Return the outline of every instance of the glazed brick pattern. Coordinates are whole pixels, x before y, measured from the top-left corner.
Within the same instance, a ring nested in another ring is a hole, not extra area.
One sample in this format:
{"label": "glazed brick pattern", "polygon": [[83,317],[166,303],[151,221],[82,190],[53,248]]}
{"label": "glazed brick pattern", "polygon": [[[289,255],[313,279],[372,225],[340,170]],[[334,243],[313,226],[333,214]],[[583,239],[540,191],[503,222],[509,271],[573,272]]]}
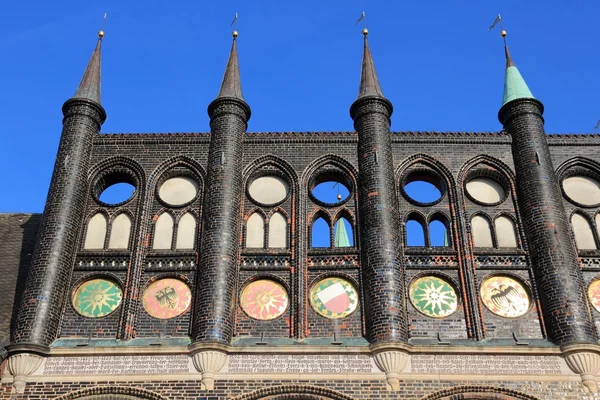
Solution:
{"label": "glazed brick pattern", "polygon": [[209,108],[209,114],[211,118],[211,138],[207,169],[206,192],[204,207],[199,274],[203,281],[203,285],[198,285],[196,293],[196,303],[193,336],[194,341],[227,343],[231,341],[234,329],[235,299],[239,250],[240,224],[240,209],[243,190],[242,183],[242,164],[244,136],[251,110],[244,102],[233,99],[216,99]]}
{"label": "glazed brick pattern", "polygon": [[[216,380],[214,390],[208,391],[202,390],[200,381],[172,381],[140,382],[136,381],[122,382],[109,381],[93,382],[58,382],[28,383],[24,394],[11,394],[11,385],[0,386],[0,400],[45,400],[85,388],[96,387],[131,387],[140,388],[164,396],[170,400],[230,400],[239,396],[253,392],[266,387],[274,387],[287,385],[321,387],[343,394],[357,400],[418,400],[428,395],[439,394],[438,399],[447,398],[443,395],[458,387],[469,387],[472,393],[474,387],[481,387],[480,398],[491,398],[499,400],[511,400],[515,398],[508,395],[502,396],[503,392],[515,391],[544,400],[562,399],[567,400],[591,398],[584,393],[582,382],[487,381],[410,380],[402,381],[399,391],[389,391],[384,380],[359,379],[355,380],[282,380],[278,379],[268,380],[249,380]],[[283,397],[287,399],[305,398],[310,399],[323,398],[303,396],[301,391],[297,391],[297,396]],[[457,395],[454,399],[470,398]]]}
{"label": "glazed brick pattern", "polygon": [[82,224],[84,207],[86,199],[87,177],[92,149],[92,141],[106,118],[105,110],[96,103],[81,99],[70,99],[63,106],[64,117],[62,133],[39,234],[39,238],[35,248],[31,269],[27,281],[12,342],[16,344],[25,343],[47,346],[53,342],[59,330],[60,317],[77,248],[79,230]]}
{"label": "glazed brick pattern", "polygon": [[500,111],[499,118],[506,130],[512,137],[512,149],[517,179],[518,199],[529,244],[530,253],[535,279],[538,286],[543,313],[549,339],[556,344],[562,344],[578,342],[596,343],[597,337],[594,332],[586,300],[581,270],[578,262],[576,248],[570,233],[569,221],[564,210],[563,201],[550,154],[544,129],[542,116],[543,106],[536,100],[522,99],[507,103]]}
{"label": "glazed brick pattern", "polygon": [[360,228],[361,266],[365,291],[363,295],[368,340],[372,343],[403,341],[408,340],[403,270],[402,265],[403,257],[400,239],[400,220],[393,168],[394,164],[389,129],[389,120],[392,110],[391,104],[384,99],[376,98],[365,98],[357,100],[352,106],[351,113],[359,137],[358,150],[359,181],[358,190],[360,221],[364,221]]}

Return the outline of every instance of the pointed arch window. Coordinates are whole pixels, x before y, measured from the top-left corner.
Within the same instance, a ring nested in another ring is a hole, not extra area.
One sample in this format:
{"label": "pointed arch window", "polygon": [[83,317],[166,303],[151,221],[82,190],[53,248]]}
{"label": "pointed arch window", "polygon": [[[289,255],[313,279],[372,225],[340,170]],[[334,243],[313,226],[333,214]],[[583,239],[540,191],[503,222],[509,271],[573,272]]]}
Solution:
{"label": "pointed arch window", "polygon": [[354,242],[352,224],[344,217],[340,217],[337,221],[334,226],[334,247],[354,247]]}
{"label": "pointed arch window", "polygon": [[314,221],[312,226],[311,235],[311,247],[316,248],[327,248],[331,247],[331,237],[329,224],[325,220],[324,218],[320,217]]}
{"label": "pointed arch window", "polygon": [[107,229],[107,220],[104,214],[100,213],[97,213],[89,220],[87,228],[86,235],[84,243],[84,249],[88,250],[95,249],[103,249],[105,244]]}
{"label": "pointed arch window", "polygon": [[176,249],[192,249],[195,247],[197,222],[195,216],[188,212],[183,215],[179,220],[177,230]]}
{"label": "pointed arch window", "polygon": [[572,228],[574,233],[575,239],[578,249],[583,250],[588,250],[597,248],[592,230],[590,224],[586,218],[582,215],[578,213],[574,213],[571,218]]}
{"label": "pointed arch window", "polygon": [[125,213],[121,213],[114,219],[111,225],[111,231],[108,245],[109,249],[126,249],[128,248],[131,229],[131,218]]}
{"label": "pointed arch window", "polygon": [[480,215],[476,215],[471,219],[471,223],[473,242],[474,247],[493,247],[493,243],[490,225],[488,219]]}
{"label": "pointed arch window", "polygon": [[498,247],[503,248],[518,248],[516,233],[515,225],[513,221],[509,218],[505,216],[499,216],[495,221],[495,228],[498,245]]}
{"label": "pointed arch window", "polygon": [[259,213],[255,212],[248,218],[246,225],[246,248],[264,248],[264,244],[265,242],[264,238],[265,234],[264,225],[264,219]]}
{"label": "pointed arch window", "polygon": [[159,217],[156,222],[155,227],[154,237],[153,244],[153,249],[158,250],[166,250],[171,249],[173,236],[174,220],[170,213],[164,211]]}
{"label": "pointed arch window", "polygon": [[287,248],[287,220],[281,212],[276,212],[270,217],[268,225],[268,248]]}

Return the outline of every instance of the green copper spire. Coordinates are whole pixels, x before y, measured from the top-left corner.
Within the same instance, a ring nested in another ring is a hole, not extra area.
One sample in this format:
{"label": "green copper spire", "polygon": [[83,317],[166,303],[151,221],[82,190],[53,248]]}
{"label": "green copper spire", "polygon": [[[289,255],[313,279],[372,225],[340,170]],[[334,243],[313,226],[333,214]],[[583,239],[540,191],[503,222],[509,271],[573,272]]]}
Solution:
{"label": "green copper spire", "polygon": [[335,228],[335,232],[334,247],[351,247],[349,239],[343,218],[340,218],[336,223]]}
{"label": "green copper spire", "polygon": [[506,63],[505,84],[504,86],[503,105],[513,100],[523,98],[534,98],[534,97],[528,87],[514,63],[510,55],[507,44],[505,45]]}

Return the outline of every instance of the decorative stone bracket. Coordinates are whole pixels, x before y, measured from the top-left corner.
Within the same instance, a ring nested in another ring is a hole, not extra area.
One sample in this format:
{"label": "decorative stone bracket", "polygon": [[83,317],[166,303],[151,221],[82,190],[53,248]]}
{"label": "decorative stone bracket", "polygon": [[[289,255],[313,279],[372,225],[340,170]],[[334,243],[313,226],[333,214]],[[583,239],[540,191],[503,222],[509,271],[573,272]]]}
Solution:
{"label": "decorative stone bracket", "polygon": [[586,392],[595,393],[599,392],[595,376],[600,369],[600,347],[592,345],[573,345],[561,347],[566,362],[569,368],[575,373],[580,375],[585,388]]}
{"label": "decorative stone bracket", "polygon": [[386,373],[386,379],[388,384],[388,388],[395,391],[400,389],[400,382],[399,375],[406,366],[409,358],[408,353],[398,350],[383,350],[385,351],[378,352],[374,354],[374,359],[377,366],[381,371]]}
{"label": "decorative stone bracket", "polygon": [[44,358],[38,355],[29,353],[19,353],[11,356],[8,360],[8,371],[13,377],[13,392],[20,393],[24,393],[26,382],[26,378],[35,372],[40,366]]}
{"label": "decorative stone bracket", "polygon": [[203,350],[193,355],[193,363],[195,367],[202,375],[201,381],[204,389],[207,390],[214,390],[214,375],[221,370],[226,363],[229,355],[226,352],[218,350]]}

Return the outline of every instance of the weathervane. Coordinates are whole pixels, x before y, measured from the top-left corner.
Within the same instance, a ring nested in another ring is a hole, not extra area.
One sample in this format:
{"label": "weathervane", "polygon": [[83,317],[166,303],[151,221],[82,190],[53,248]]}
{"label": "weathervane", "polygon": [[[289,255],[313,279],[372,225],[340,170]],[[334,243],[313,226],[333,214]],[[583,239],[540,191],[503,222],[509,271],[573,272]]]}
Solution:
{"label": "weathervane", "polygon": [[232,35],[234,38],[234,39],[238,37],[237,24],[238,17],[238,13],[236,11],[234,18],[229,26],[234,28]]}
{"label": "weathervane", "polygon": [[107,17],[107,13],[104,13],[104,16],[102,22],[100,31],[98,33],[99,40],[103,40],[102,39],[105,35],[104,28]]}
{"label": "weathervane", "polygon": [[366,14],[364,10],[361,15],[357,21],[355,22],[355,26],[359,24],[362,20],[363,22],[363,28],[362,32],[365,37],[368,35],[368,31],[366,27]]}
{"label": "weathervane", "polygon": [[503,26],[502,19],[501,15],[499,13],[498,15],[491,26],[488,28],[488,32],[489,32],[494,29],[497,24],[499,23],[501,28],[501,32],[500,34],[504,41],[505,47],[506,45],[506,39],[507,33]]}

